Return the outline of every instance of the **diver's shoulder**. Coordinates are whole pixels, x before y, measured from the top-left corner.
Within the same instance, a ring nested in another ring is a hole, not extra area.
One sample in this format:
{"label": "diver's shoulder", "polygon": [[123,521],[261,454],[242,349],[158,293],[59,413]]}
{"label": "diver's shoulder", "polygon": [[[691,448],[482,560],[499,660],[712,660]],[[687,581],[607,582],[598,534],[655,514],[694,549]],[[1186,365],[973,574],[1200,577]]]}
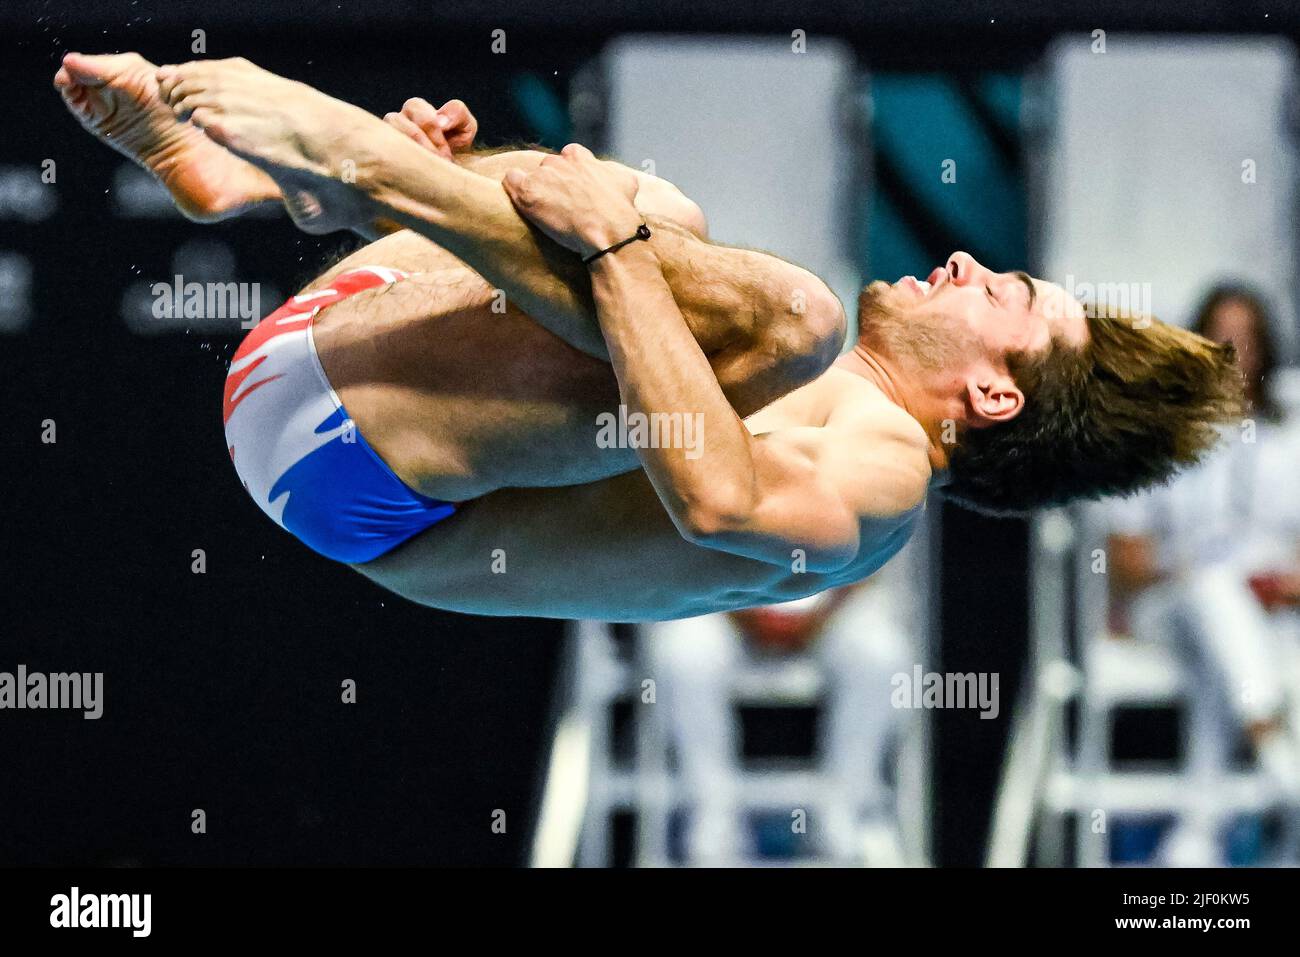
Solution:
{"label": "diver's shoulder", "polygon": [[833,413],[828,419],[826,427],[835,433],[834,443],[851,466],[860,515],[875,517],[897,516],[920,508],[924,503],[932,476],[928,436],[921,424],[871,383],[851,373],[840,373],[848,380],[837,384],[842,390]]}

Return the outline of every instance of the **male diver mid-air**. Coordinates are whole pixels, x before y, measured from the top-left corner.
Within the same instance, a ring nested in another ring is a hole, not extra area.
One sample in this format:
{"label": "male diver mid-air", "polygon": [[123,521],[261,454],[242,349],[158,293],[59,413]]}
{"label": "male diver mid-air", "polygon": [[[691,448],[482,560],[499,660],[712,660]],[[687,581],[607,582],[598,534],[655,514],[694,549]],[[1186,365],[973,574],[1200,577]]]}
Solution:
{"label": "male diver mid-air", "polygon": [[307,545],[419,603],[472,613],[628,620],[667,619],[790,600],[870,576],[904,545],[932,487],[974,508],[1006,513],[1139,489],[1193,462],[1217,440],[1216,424],[1240,415],[1240,382],[1229,348],[1153,320],[1088,310],[1058,286],[1020,272],[996,273],[959,251],[922,280],[874,281],[859,294],[857,339],[844,354],[845,314],[821,279],[771,255],[709,243],[702,212],[671,185],[569,145],[560,153],[472,150],[476,122],[458,100],[439,110],[417,99],[385,120],[239,59],[156,67],[137,55],[68,55],[54,80],[69,108],[88,130],[153,173],[192,220],[220,220],[262,202],[279,202],[311,233],[347,228],[379,238],[331,268],[259,324],[235,352],[224,394],[225,435],[235,469],[258,506]]}

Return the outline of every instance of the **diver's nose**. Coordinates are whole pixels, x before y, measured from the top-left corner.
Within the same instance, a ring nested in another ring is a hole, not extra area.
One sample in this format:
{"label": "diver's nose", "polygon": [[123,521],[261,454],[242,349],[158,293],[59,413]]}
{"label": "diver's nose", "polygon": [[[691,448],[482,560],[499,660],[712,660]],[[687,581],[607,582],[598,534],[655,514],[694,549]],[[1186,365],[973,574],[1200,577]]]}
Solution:
{"label": "diver's nose", "polygon": [[969,254],[963,251],[957,251],[952,254],[947,261],[946,268],[950,281],[957,285],[966,285],[974,282],[979,274],[986,272],[985,268]]}

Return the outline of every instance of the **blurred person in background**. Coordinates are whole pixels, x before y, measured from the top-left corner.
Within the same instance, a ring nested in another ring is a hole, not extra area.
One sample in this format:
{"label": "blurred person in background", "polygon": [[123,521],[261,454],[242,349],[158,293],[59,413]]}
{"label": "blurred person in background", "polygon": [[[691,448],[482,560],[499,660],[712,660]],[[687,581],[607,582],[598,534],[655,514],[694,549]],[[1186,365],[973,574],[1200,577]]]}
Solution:
{"label": "blurred person in background", "polygon": [[643,626],[667,728],[678,757],[678,786],[690,810],[684,849],[688,864],[703,865],[736,864],[756,854],[747,826],[747,803],[740,789],[741,744],[734,698],[734,678],[745,662],[779,662],[804,655],[815,662],[824,679],[817,749],[820,800],[811,802],[809,829],[815,853],[837,862],[900,867],[903,861],[887,759],[903,713],[891,705],[891,677],[908,669],[910,643],[897,610],[893,580],[872,580],[790,602]]}
{"label": "blurred person in background", "polygon": [[1295,616],[1282,610],[1300,602],[1300,428],[1285,415],[1273,392],[1277,362],[1269,311],[1259,296],[1241,285],[1223,284],[1210,289],[1198,312],[1192,329],[1215,341],[1233,343],[1242,372],[1249,406],[1243,422],[1222,427],[1222,445],[1200,466],[1134,498],[1103,505],[1109,538],[1112,632],[1139,639],[1170,641],[1196,678],[1189,700],[1190,739],[1189,769],[1204,804],[1181,818],[1156,852],[1162,864],[1211,867],[1225,863],[1223,832],[1228,816],[1214,810],[1214,799],[1240,734],[1244,731],[1277,801],[1294,806],[1300,786],[1294,721],[1287,720],[1288,685],[1284,669],[1295,648],[1285,635]]}

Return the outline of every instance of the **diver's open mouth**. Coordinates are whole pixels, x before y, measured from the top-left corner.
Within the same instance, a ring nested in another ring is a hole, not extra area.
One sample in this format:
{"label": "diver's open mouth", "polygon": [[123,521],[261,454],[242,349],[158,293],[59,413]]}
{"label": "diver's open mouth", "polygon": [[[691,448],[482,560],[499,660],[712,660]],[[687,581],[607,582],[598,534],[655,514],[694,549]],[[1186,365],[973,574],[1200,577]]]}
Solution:
{"label": "diver's open mouth", "polygon": [[918,280],[914,275],[902,276],[896,285],[912,289],[922,296],[928,295],[931,289],[931,283],[928,281]]}

